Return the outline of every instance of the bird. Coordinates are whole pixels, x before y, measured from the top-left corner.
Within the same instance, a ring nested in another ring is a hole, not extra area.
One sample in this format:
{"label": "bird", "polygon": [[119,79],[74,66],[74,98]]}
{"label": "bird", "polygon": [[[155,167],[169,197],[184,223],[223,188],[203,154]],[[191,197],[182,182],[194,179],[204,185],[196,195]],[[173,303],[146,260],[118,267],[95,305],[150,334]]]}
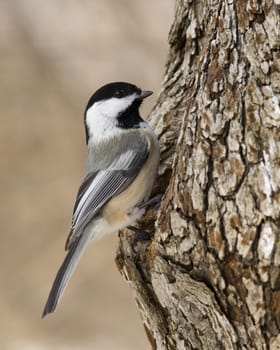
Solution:
{"label": "bird", "polygon": [[151,95],[153,91],[143,90],[133,84],[125,82],[111,82],[99,88],[89,99],[84,114],[84,122],[87,152],[87,157],[84,176],[78,191],[73,210],[70,231],[65,245],[66,255],[63,262],[58,271],[50,291],[42,314],[42,318],[48,314],[54,312],[77,265],[89,242],[94,241],[108,234],[115,233],[124,228],[129,227],[139,219],[145,213],[145,203],[148,203],[158,170],[160,157],[160,148],[158,139],[152,128],[141,118],[139,109],[144,99]]}

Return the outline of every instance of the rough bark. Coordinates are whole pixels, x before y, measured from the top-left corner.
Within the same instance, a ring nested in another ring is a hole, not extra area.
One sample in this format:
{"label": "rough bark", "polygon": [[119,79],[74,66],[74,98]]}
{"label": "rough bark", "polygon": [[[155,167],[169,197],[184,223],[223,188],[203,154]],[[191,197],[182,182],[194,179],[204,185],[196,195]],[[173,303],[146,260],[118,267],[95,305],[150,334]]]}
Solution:
{"label": "rough bark", "polygon": [[280,1],[257,0],[243,1],[227,1],[221,0],[189,1],[177,0],[174,18],[169,37],[170,50],[161,94],[151,116],[152,124],[160,138],[162,154],[160,171],[155,192],[164,192],[165,194],[155,220],[152,212],[148,213],[140,225],[146,230],[155,230],[154,237],[147,241],[136,241],[135,236],[124,231],[120,236],[120,245],[117,257],[118,267],[131,286],[153,349],[280,349],[280,242],[279,238],[280,216],[280,109],[279,105],[280,83]]}

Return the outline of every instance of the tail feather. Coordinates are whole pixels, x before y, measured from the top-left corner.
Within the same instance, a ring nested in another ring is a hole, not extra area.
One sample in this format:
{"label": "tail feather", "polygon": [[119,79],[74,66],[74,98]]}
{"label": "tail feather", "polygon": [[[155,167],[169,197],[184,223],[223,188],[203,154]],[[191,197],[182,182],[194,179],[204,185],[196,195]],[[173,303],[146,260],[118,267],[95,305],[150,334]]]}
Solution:
{"label": "tail feather", "polygon": [[89,239],[89,234],[85,231],[81,236],[77,238],[75,242],[71,246],[61,266],[58,271],[49,294],[47,301],[42,314],[42,319],[48,314],[54,312],[61,297],[80,259],[82,254],[85,250]]}

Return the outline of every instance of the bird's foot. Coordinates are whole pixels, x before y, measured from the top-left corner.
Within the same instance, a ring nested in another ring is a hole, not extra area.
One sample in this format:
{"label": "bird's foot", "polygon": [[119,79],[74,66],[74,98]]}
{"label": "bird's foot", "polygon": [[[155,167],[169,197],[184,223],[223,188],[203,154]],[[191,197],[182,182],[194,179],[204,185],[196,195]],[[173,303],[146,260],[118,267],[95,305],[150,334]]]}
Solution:
{"label": "bird's foot", "polygon": [[133,232],[136,233],[133,243],[134,246],[136,242],[142,241],[147,241],[151,240],[152,237],[153,239],[154,234],[133,226],[127,226],[127,230],[128,229]]}
{"label": "bird's foot", "polygon": [[152,233],[146,231],[135,227],[133,226],[128,226],[127,228],[133,232],[135,233],[135,234],[131,241],[131,246],[133,250],[136,253],[138,251],[137,247],[138,243],[142,243],[151,241],[154,235],[154,232]]}
{"label": "bird's foot", "polygon": [[163,196],[163,193],[161,193],[157,195],[144,202],[141,203],[138,208],[141,209],[149,207],[147,206],[151,206],[153,205],[156,210],[160,208],[159,207],[161,200]]}

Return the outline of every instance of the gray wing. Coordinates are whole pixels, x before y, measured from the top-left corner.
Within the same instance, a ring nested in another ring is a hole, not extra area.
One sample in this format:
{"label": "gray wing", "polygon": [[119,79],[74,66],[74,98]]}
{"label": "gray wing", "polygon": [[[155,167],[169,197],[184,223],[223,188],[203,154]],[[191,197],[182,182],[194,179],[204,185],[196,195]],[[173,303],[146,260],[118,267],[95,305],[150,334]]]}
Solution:
{"label": "gray wing", "polygon": [[61,297],[77,265],[91,238],[91,232],[85,228],[112,196],[123,191],[135,178],[148,156],[148,144],[145,140],[141,140],[131,133],[127,136],[118,141],[123,142],[123,147],[118,148],[127,150],[119,155],[117,149],[112,149],[109,155],[107,153],[107,164],[102,159],[102,155],[106,154],[106,149],[99,149],[95,154],[95,170],[90,172],[85,178],[80,187],[74,207],[71,230],[65,247],[68,251],[62,264],[55,278],[43,311],[43,317],[49,313],[54,312]]}
{"label": "gray wing", "polygon": [[148,155],[148,144],[143,144],[142,150],[136,149],[129,149],[112,162],[106,169],[96,172],[88,174],[83,181],[78,193],[72,218],[71,230],[66,243],[66,249],[68,250],[78,237],[82,234],[84,229],[111,197],[123,191],[134,179],[138,173],[141,167],[146,160]]}

